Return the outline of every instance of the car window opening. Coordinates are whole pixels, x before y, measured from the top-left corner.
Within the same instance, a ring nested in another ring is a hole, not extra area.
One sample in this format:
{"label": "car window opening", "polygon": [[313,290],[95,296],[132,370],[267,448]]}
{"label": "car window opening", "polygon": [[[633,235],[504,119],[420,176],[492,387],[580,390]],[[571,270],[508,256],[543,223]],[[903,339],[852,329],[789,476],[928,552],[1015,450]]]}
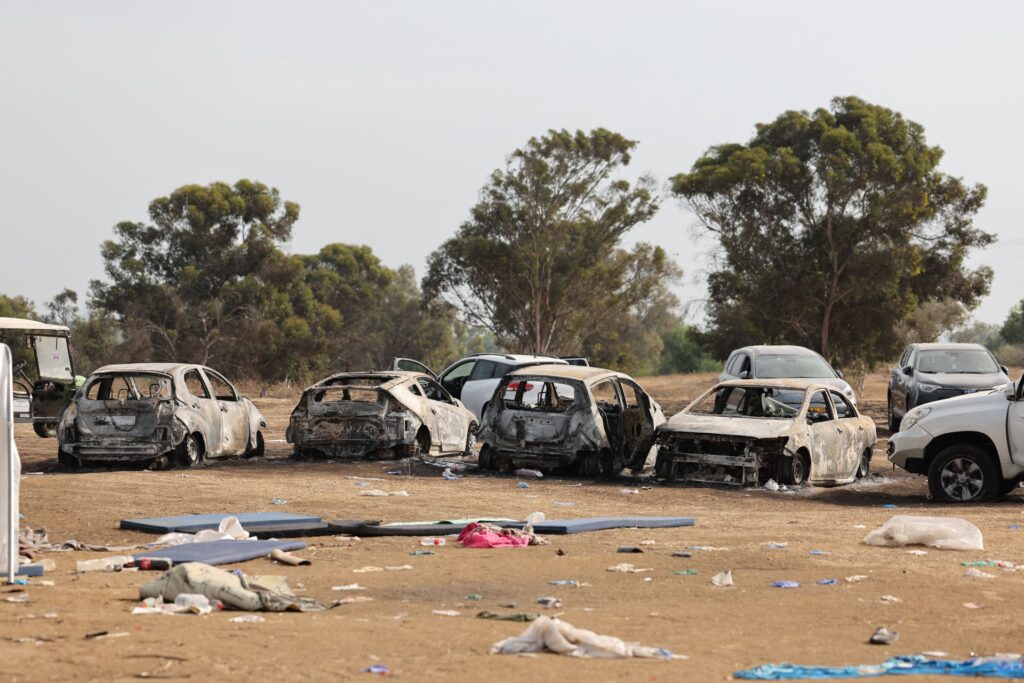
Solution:
{"label": "car window opening", "polygon": [[725,386],[708,393],[686,411],[690,413],[731,417],[764,418],[770,419],[793,418],[798,414],[802,405],[805,393],[801,389],[773,387],[747,387]]}

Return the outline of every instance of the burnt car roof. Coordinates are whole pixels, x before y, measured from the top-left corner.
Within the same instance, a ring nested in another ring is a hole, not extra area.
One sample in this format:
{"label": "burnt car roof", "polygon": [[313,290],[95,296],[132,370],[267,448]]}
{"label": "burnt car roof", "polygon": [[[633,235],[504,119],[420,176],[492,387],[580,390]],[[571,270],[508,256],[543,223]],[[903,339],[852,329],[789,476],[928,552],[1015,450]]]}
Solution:
{"label": "burnt car roof", "polygon": [[180,369],[204,367],[197,364],[179,363],[131,363],[127,364],[117,364],[104,366],[94,370],[92,374],[120,373],[121,372],[135,372],[167,374],[172,374]]}
{"label": "burnt car roof", "polygon": [[545,364],[525,367],[511,371],[507,375],[516,376],[526,375],[531,376],[543,376],[577,380],[590,383],[608,377],[618,377],[629,378],[625,374],[615,371],[596,367],[555,364]]}
{"label": "burnt car roof", "polygon": [[307,390],[321,387],[332,381],[342,379],[358,379],[363,378],[377,380],[385,380],[380,383],[379,388],[386,390],[412,379],[429,376],[423,373],[411,371],[393,370],[389,371],[373,371],[337,373],[324,378],[307,388]]}

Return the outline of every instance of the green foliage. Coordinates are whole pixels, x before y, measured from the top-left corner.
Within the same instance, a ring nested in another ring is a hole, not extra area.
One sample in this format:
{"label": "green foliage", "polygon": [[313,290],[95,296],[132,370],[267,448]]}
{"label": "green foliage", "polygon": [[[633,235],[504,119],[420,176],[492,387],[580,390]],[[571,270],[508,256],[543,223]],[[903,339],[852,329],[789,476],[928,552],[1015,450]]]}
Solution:
{"label": "green foliage", "polygon": [[35,310],[34,305],[30,300],[23,296],[18,295],[11,296],[0,294],[0,317],[8,317],[38,320],[38,315]]}
{"label": "green foliage", "polygon": [[785,112],[769,124],[759,124],[750,143],[711,147],[687,172],[672,178],[672,193],[686,201],[719,244],[719,257],[708,279],[708,340],[716,356],[747,343],[796,343],[814,348],[830,359],[847,365],[868,364],[893,357],[900,341],[894,327],[925,301],[955,301],[970,311],[988,291],[992,275],[988,268],[968,269],[964,262],[970,249],[991,244],[995,237],[972,226],[987,193],[983,185],[970,186],[937,170],[943,151],[926,143],[923,127],[888,109],[851,97],[833,99],[831,109]]}
{"label": "green foliage", "polygon": [[643,176],[633,185],[616,175],[628,162],[636,142],[602,128],[587,132],[553,131],[511,154],[504,168],[494,171],[471,215],[452,237],[430,256],[423,286],[427,300],[450,304],[466,323],[490,330],[499,345],[522,352],[576,354],[623,323],[623,318],[650,299],[667,282],[678,276],[678,271],[662,249],[641,244],[629,252],[618,245],[631,228],[652,218],[658,207],[653,179]]}
{"label": "green foliage", "polygon": [[669,374],[711,371],[720,369],[720,364],[707,356],[692,334],[689,328],[681,321],[677,321],[674,325],[662,332],[663,351],[659,359],[658,374]]}
{"label": "green foliage", "polygon": [[1024,344],[1024,299],[1012,307],[1007,317],[1000,330],[1001,337],[1007,342],[1011,344]]}

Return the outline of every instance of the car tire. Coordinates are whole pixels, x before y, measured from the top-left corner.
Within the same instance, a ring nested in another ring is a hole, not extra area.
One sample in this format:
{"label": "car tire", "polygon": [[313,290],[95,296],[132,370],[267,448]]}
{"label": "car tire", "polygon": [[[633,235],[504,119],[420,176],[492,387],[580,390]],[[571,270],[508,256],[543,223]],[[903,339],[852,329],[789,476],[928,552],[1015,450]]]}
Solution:
{"label": "car tire", "polygon": [[778,482],[789,486],[802,486],[810,479],[810,464],[809,459],[806,453],[800,452],[792,456],[785,456],[780,459],[778,468],[779,470]]}
{"label": "car tire", "polygon": [[478,457],[478,468],[482,470],[493,471],[497,469],[497,464],[490,446],[485,443],[481,448]]}
{"label": "car tire", "polygon": [[258,458],[263,456],[265,452],[265,443],[262,431],[257,431],[256,438],[256,445],[244,454],[244,458]]}
{"label": "car tire", "polygon": [[862,456],[856,474],[856,479],[862,479],[868,476],[870,469],[870,463],[872,455],[872,450],[867,450]]}
{"label": "car tire", "polygon": [[67,470],[76,470],[81,469],[82,465],[80,459],[72,455],[66,453],[62,450],[58,448],[58,462],[60,466]]}
{"label": "car tire", "polygon": [[198,438],[193,433],[188,433],[176,449],[175,452],[175,459],[178,465],[185,468],[192,467],[199,464],[202,460],[202,447]]}
{"label": "car tire", "polygon": [[959,503],[991,501],[998,495],[1002,481],[998,464],[989,452],[972,444],[963,443],[950,446],[942,450],[934,459],[929,467],[928,476],[929,491],[933,500],[941,502],[955,502]]}
{"label": "car tire", "polygon": [[601,465],[602,456],[597,453],[586,451],[580,451],[576,457],[576,469],[579,475],[588,478],[595,478],[600,475],[602,470]]}
{"label": "car tire", "polygon": [[476,436],[478,429],[477,423],[471,423],[467,432],[466,445],[463,453],[464,457],[471,457],[474,453],[474,449],[476,442]]}
{"label": "car tire", "polygon": [[891,392],[887,398],[887,421],[890,434],[896,434],[900,429],[902,419],[895,417],[892,397]]}
{"label": "car tire", "polygon": [[33,431],[41,438],[53,438],[56,434],[58,425],[55,423],[44,423],[37,422],[33,423]]}
{"label": "car tire", "polygon": [[421,429],[416,436],[416,455],[421,457],[425,456],[429,456],[430,452],[431,442],[430,436],[426,429]]}

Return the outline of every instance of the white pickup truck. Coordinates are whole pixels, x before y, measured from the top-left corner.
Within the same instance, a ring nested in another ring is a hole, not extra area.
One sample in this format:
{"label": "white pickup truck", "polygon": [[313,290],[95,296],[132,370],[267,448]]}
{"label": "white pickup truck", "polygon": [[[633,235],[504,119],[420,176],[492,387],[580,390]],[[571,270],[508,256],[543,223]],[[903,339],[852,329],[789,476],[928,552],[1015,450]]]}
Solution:
{"label": "white pickup truck", "polygon": [[1024,379],[1004,387],[938,401],[912,409],[903,417],[900,431],[890,437],[887,451],[889,460],[909,472],[927,475],[930,494],[934,500],[949,502],[989,501],[1012,491],[1024,477]]}

